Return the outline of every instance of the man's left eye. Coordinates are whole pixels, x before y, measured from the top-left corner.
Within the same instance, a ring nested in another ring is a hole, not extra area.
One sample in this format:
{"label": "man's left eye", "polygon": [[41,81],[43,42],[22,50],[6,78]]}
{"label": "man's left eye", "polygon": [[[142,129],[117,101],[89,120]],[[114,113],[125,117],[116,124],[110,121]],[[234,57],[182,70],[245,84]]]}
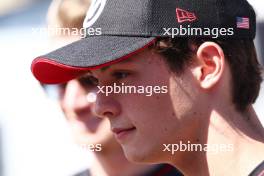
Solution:
{"label": "man's left eye", "polygon": [[126,72],[114,72],[112,76],[113,76],[117,79],[123,79],[130,75],[130,73]]}

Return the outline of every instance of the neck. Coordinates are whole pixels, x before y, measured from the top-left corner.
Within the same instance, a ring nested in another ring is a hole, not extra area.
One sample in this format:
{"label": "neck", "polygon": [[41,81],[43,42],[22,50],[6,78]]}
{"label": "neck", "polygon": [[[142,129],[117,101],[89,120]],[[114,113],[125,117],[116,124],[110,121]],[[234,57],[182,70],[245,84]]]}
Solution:
{"label": "neck", "polygon": [[116,147],[117,146],[109,148],[104,148],[103,150],[99,152],[95,152],[95,161],[94,161],[92,166],[91,167],[91,172],[92,176],[98,176],[96,175],[105,176],[124,176],[122,175],[132,176],[139,175],[152,169],[153,167],[154,166],[149,166],[133,164],[131,163],[126,159],[120,146]]}
{"label": "neck", "polygon": [[[248,175],[263,161],[264,155],[264,137],[263,128],[256,115],[252,107],[250,107],[248,111],[244,113],[239,113],[236,111],[220,111],[211,111],[208,121],[204,127],[200,126],[199,143],[207,147],[208,150],[203,152],[197,151],[184,153],[182,161],[177,161],[173,164],[183,171],[187,175],[231,175]],[[228,113],[221,113],[226,112]]]}

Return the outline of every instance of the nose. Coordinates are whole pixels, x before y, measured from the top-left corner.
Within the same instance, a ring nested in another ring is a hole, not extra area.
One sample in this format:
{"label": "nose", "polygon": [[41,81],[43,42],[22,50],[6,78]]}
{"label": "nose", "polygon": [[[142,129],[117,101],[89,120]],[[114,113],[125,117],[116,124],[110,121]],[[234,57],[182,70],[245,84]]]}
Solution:
{"label": "nose", "polygon": [[78,81],[74,80],[70,81],[69,81],[66,86],[65,91],[61,100],[61,106],[64,112],[71,112],[77,114],[78,117],[82,117],[82,114],[85,114],[84,115],[90,112],[91,110],[91,102],[87,100],[87,91],[82,87]]}
{"label": "nose", "polygon": [[97,116],[101,118],[105,118],[105,117],[109,118],[116,117],[121,114],[121,107],[119,103],[111,96],[107,96],[101,93],[97,93],[96,101],[94,103],[92,109],[93,113]]}

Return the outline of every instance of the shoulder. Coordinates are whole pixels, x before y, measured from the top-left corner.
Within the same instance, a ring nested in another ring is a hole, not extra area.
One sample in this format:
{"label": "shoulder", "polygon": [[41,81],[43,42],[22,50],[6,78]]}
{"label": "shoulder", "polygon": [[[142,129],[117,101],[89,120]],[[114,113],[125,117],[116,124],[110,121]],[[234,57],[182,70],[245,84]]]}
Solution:
{"label": "shoulder", "polygon": [[150,173],[143,176],[183,176],[183,174],[178,170],[174,167],[170,165],[166,164],[163,164],[159,165]]}
{"label": "shoulder", "polygon": [[251,172],[249,176],[263,176],[264,174],[264,161],[263,159],[262,163],[261,163]]}
{"label": "shoulder", "polygon": [[90,172],[87,168],[87,170],[82,171],[73,175],[74,176],[91,176],[90,173]]}

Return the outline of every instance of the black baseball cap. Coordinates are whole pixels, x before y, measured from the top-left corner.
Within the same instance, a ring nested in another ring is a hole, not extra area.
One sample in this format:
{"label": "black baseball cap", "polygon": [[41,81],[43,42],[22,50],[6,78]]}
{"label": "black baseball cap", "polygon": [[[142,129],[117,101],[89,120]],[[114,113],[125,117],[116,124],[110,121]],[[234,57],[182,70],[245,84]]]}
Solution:
{"label": "black baseball cap", "polygon": [[[87,32],[85,38],[42,56],[40,56],[33,60],[31,68],[33,74],[40,82],[48,84],[54,84],[66,82],[79,76],[91,69],[95,69],[118,62],[131,56],[137,53],[151,45],[160,37],[194,37],[213,38],[216,31],[219,33],[218,38],[250,39],[254,39],[256,31],[256,18],[254,10],[246,0],[148,0],[94,0],[89,9],[83,25]],[[100,29],[100,35],[90,35],[88,31]],[[198,33],[191,33],[192,28]],[[181,29],[184,33],[179,33]]]}

